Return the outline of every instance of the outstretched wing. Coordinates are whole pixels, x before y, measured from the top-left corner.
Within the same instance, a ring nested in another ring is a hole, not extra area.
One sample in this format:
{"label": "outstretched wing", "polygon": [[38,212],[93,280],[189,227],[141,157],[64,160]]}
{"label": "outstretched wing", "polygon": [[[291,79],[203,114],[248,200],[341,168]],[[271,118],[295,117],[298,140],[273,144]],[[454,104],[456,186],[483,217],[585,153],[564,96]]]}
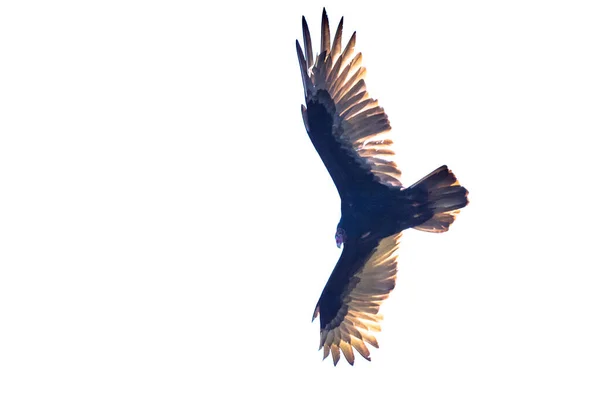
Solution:
{"label": "outstretched wing", "polygon": [[342,39],[343,17],[331,43],[328,18],[324,8],[322,18],[321,41],[321,51],[313,58],[311,38],[305,18],[302,20],[305,52],[296,40],[296,45],[305,93],[306,107],[302,105],[302,113],[305,125],[310,138],[329,172],[342,198],[350,189],[375,189],[380,185],[401,186],[399,179],[401,173],[393,161],[392,141],[385,135],[391,128],[387,116],[376,100],[369,97],[364,79],[367,70],[361,65],[362,57],[361,53],[354,54],[356,31],[352,36],[344,49],[342,49]]}
{"label": "outstretched wing", "polygon": [[382,317],[379,313],[379,308],[383,300],[387,298],[395,285],[397,266],[397,253],[401,232],[381,239],[369,236],[345,243],[342,254],[323,291],[313,315],[313,321],[320,313],[320,346],[324,351],[324,360],[331,352],[335,366],[339,360],[341,351],[350,364],[354,364],[354,350],[370,361],[370,353],[365,343],[378,348],[377,341],[372,333],[379,331]]}

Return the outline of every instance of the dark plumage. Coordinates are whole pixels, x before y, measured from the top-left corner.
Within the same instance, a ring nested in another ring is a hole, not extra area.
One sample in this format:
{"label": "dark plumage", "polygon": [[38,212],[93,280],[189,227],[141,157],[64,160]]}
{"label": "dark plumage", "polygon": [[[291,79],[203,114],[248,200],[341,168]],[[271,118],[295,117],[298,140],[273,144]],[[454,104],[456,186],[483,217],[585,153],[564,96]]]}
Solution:
{"label": "dark plumage", "polygon": [[341,200],[341,217],[336,234],[336,241],[339,247],[343,242],[343,251],[319,299],[313,317],[320,315],[321,338],[320,343],[326,358],[331,352],[335,365],[340,360],[340,350],[351,365],[354,361],[354,350],[370,361],[370,353],[365,343],[378,348],[373,332],[380,330],[379,306],[395,286],[397,244],[403,230],[410,228],[431,232],[446,232],[460,209],[468,204],[467,190],[459,184],[453,173],[445,166],[440,167],[410,187],[403,187],[399,180],[401,173],[393,160],[392,140],[387,136],[391,128],[385,111],[368,95],[364,80],[365,68],[361,66],[362,56],[354,53],[356,32],[352,36],[344,49],[341,42],[343,17],[331,42],[327,13],[323,9],[320,52],[313,58],[311,38],[304,16],[302,22],[305,51],[296,43],[305,94],[306,106],[302,105],[302,115],[308,135],[335,183]]}

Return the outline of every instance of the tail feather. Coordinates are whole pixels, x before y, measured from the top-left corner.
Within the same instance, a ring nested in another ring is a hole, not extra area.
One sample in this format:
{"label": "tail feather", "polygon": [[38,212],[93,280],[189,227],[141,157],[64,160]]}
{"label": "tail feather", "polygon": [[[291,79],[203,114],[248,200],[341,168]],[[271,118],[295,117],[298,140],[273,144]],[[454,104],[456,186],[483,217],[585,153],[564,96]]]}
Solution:
{"label": "tail feather", "polygon": [[461,208],[465,207],[468,203],[468,191],[460,185],[454,174],[445,165],[438,168],[411,186],[410,189],[414,189],[427,193],[427,206],[434,214],[432,218],[414,228],[422,231],[439,233],[447,231],[449,227],[454,221]]}

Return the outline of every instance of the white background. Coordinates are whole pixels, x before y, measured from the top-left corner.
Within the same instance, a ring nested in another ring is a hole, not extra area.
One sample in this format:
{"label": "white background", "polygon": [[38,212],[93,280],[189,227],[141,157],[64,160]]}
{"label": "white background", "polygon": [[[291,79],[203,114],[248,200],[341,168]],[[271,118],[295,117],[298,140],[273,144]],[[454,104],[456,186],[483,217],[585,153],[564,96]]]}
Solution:
{"label": "white background", "polygon": [[311,1],[230,3],[181,1],[23,2],[3,2],[0,8],[0,398],[208,398],[231,397],[580,398],[600,398],[600,278],[598,248],[600,93],[600,14],[593,1],[476,1],[366,2],[332,1],[326,3],[333,26],[345,15],[346,38],[357,29],[357,49],[363,52],[371,95],[379,99],[391,119],[404,183],[408,185],[440,165],[447,163],[470,192],[471,202],[447,234],[437,235],[411,231],[403,236],[396,289],[381,310],[386,318],[370,363],[358,358],[354,367],[319,360],[317,323],[309,323],[315,303],[340,253],[333,240],[340,207],[334,186],[306,134],[300,115],[302,88],[293,40],[301,38],[301,15],[305,15],[316,38],[323,4]]}

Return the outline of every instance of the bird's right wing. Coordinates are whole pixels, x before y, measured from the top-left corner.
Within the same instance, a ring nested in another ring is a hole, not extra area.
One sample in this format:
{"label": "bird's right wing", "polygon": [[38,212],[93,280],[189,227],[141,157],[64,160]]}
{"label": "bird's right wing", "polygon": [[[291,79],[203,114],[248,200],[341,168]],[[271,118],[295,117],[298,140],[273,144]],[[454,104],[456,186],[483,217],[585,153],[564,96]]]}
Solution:
{"label": "bird's right wing", "polygon": [[320,314],[320,348],[323,348],[325,359],[331,352],[335,366],[340,358],[340,350],[350,364],[354,363],[354,349],[366,359],[370,361],[370,353],[365,343],[378,348],[377,341],[372,333],[379,331],[382,317],[379,313],[380,305],[389,295],[395,284],[397,265],[397,253],[401,232],[393,235],[380,239],[369,236],[345,243],[342,254],[323,291],[313,315],[313,319]]}

